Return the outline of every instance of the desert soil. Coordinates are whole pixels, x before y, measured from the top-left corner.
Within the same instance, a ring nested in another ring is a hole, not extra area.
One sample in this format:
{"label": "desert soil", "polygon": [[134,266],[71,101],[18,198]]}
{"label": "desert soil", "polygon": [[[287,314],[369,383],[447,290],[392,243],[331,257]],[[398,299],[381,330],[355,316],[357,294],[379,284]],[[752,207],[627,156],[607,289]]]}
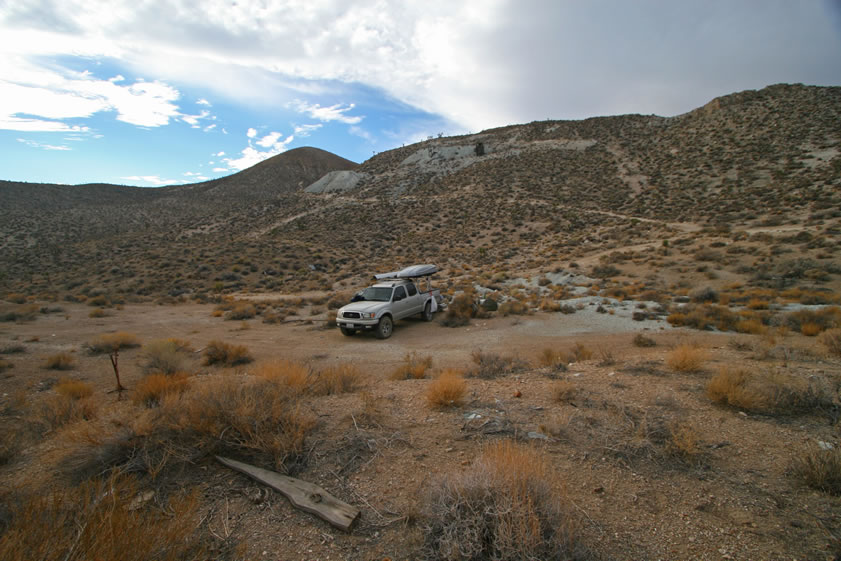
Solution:
{"label": "desert soil", "polygon": [[[398,322],[393,336],[383,342],[368,334],[347,338],[301,310],[294,320],[275,326],[255,320],[228,321],[212,316],[213,305],[128,305],[102,318],[88,318],[89,306],[62,304],[63,312],[41,315],[32,322],[0,324],[0,347],[22,344],[26,352],[7,356],[13,367],[0,375],[0,408],[25,393],[36,399],[59,377],[68,376],[94,383],[102,402],[116,413],[133,405],[111,393],[115,380],[107,357],[86,355],[82,344],[103,333],[128,330],[144,342],[172,337],[188,340],[198,350],[214,339],[248,346],[256,362],[230,370],[243,375],[260,362],[279,358],[305,361],[315,367],[352,362],[368,376],[362,392],[306,399],[305,405],[320,422],[309,440],[308,464],[296,476],[318,484],[363,511],[358,526],[346,534],[291,506],[280,494],[266,493],[247,478],[210,461],[196,467],[195,483],[204,490],[203,522],[218,539],[238,542],[244,559],[414,559],[423,541],[422,516],[424,494],[444,474],[468,469],[485,444],[498,438],[515,438],[532,444],[547,453],[564,486],[571,516],[578,521],[580,538],[598,559],[832,559],[839,550],[841,499],[807,488],[790,474],[792,461],[821,442],[841,446],[837,423],[821,414],[773,418],[718,407],[705,397],[705,383],[721,365],[738,365],[789,372],[806,377],[837,377],[841,372],[839,360],[826,358],[815,341],[795,333],[773,341],[755,336],[672,329],[663,321],[633,322],[621,308],[600,315],[590,305],[574,314],[539,314],[474,320],[469,327],[449,328],[412,319]],[[533,364],[528,370],[492,379],[469,378],[466,405],[444,410],[430,409],[423,397],[431,379],[392,381],[388,376],[410,354],[433,357],[433,370],[470,367],[473,351],[515,356]],[[698,434],[700,460],[687,466],[634,443],[645,421],[684,422]],[[0,471],[0,485],[14,488],[36,479],[48,481],[62,455],[48,453],[49,438]],[[666,353],[680,343],[694,343],[707,349],[707,359],[700,372],[677,373],[665,366]],[[592,359],[571,363],[564,373],[536,366],[543,349],[570,350],[576,342],[593,351]],[[142,376],[142,348],[121,352],[121,379],[130,389]],[[71,352],[77,361],[72,371],[58,372],[41,368],[45,358],[59,352]],[[574,384],[578,392],[569,402],[557,402],[552,395],[559,378]],[[631,341],[639,331],[656,341],[656,347],[638,348]],[[194,366],[200,375],[223,372],[220,368],[201,366],[197,350]],[[785,356],[774,358],[779,346]]]}

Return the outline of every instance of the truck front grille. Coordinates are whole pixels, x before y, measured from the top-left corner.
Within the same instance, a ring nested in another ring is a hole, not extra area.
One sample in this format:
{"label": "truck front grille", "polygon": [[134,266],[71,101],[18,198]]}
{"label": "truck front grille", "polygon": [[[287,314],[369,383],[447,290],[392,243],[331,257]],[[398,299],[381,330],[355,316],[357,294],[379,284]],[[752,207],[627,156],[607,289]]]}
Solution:
{"label": "truck front grille", "polygon": [[342,316],[345,318],[352,319],[360,319],[361,317],[360,313],[358,312],[343,312]]}

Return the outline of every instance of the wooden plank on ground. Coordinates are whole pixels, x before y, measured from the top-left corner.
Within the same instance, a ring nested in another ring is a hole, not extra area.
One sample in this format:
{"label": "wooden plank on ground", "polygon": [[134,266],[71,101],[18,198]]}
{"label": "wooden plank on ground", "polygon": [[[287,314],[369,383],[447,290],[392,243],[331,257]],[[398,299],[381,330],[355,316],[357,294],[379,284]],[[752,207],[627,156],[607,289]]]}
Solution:
{"label": "wooden plank on ground", "polygon": [[271,487],[286,496],[296,507],[316,515],[340,529],[348,532],[360,515],[359,509],[336,498],[320,487],[314,484],[227,458],[216,456],[216,459],[225,465]]}

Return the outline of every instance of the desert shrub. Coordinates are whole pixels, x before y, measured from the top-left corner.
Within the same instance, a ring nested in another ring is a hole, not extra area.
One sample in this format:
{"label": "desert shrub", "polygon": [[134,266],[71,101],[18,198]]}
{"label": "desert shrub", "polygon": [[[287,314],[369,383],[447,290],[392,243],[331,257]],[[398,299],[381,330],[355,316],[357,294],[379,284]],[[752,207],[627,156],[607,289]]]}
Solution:
{"label": "desert shrub", "polygon": [[256,315],[256,307],[250,303],[238,303],[224,315],[224,320],[242,320],[254,318]]}
{"label": "desert shrub", "polygon": [[327,301],[327,306],[328,310],[337,310],[350,302],[353,296],[353,292],[343,292],[332,295]]}
{"label": "desert shrub", "polygon": [[13,345],[8,345],[0,349],[0,354],[17,354],[26,352],[26,348],[22,345],[18,344],[11,344]]}
{"label": "desert shrub", "polygon": [[275,360],[270,362],[260,364],[255,368],[254,373],[257,377],[279,384],[295,393],[301,394],[307,391],[314,382],[314,377],[310,368],[305,364],[298,362],[286,360]]}
{"label": "desert shrub", "polygon": [[475,351],[470,354],[475,365],[465,373],[468,376],[489,379],[518,372],[525,370],[528,366],[526,362],[518,358],[509,356],[502,356],[492,353],[487,353],[480,351]]}
{"label": "desert shrub", "polygon": [[71,423],[83,420],[90,420],[96,418],[98,411],[98,406],[91,396],[78,399],[64,395],[57,394],[49,396],[34,407],[34,418],[36,423],[48,430],[55,429]]}
{"label": "desert shrub", "polygon": [[530,310],[527,304],[519,300],[508,300],[499,306],[498,311],[499,315],[504,317],[510,315],[522,315],[529,314]]}
{"label": "desert shrub", "polygon": [[694,292],[691,297],[691,301],[698,303],[716,303],[719,299],[719,293],[710,287],[705,287]]}
{"label": "desert shrub", "polygon": [[821,333],[823,329],[821,325],[814,323],[803,323],[800,327],[800,331],[804,336],[813,337]]}
{"label": "desert shrub", "polygon": [[132,348],[139,347],[141,343],[136,335],[126,332],[116,332],[111,334],[105,334],[98,336],[86,344],[85,346],[91,354],[104,354],[128,348]]}
{"label": "desert shrub", "polygon": [[333,328],[337,327],[337,310],[329,310],[328,308],[325,324],[327,328]]}
{"label": "desert shrub", "polygon": [[806,326],[807,332],[814,333],[841,327],[841,308],[835,306],[831,306],[822,309],[814,310],[803,309],[787,314],[783,320],[783,324],[795,331],[803,332],[803,327]]}
{"label": "desert shrub", "polygon": [[93,318],[99,318],[106,317],[107,315],[106,311],[102,308],[95,308],[89,312],[88,317]]}
{"label": "desert shrub", "polygon": [[785,415],[827,409],[832,405],[831,392],[814,381],[807,380],[787,373],[765,371],[757,372],[742,368],[725,368],[720,369],[718,373],[710,379],[707,385],[707,395],[713,402],[752,412],[774,415]]}
{"label": "desert shrub", "polygon": [[612,265],[607,264],[603,265],[599,265],[593,268],[590,276],[597,278],[604,279],[619,275],[622,273],[619,269]]}
{"label": "desert shrub", "polygon": [[575,398],[578,393],[578,386],[567,380],[562,380],[555,383],[552,388],[552,395],[554,400],[560,403],[569,403]]}
{"label": "desert shrub", "polygon": [[545,455],[530,447],[509,441],[500,441],[489,445],[468,470],[447,474],[432,485],[423,503],[424,556],[428,559],[472,559],[519,560],[580,558],[581,546],[576,543],[576,525],[569,504]]}
{"label": "desert shrub", "polygon": [[189,381],[189,376],[185,373],[181,373],[163,374],[158,373],[145,376],[136,384],[132,396],[132,400],[137,404],[152,407],[159,405],[166,395],[178,394],[186,390]]}
{"label": "desert shrub", "polygon": [[147,373],[174,374],[185,370],[186,359],[184,342],[176,339],[165,339],[150,342],[145,345],[143,349],[143,369]]}
{"label": "desert shrub", "polygon": [[13,367],[13,363],[9,361],[4,359],[0,359],[0,372],[2,372]]}
{"label": "desert shrub", "polygon": [[353,365],[347,364],[334,365],[319,371],[315,380],[313,391],[316,395],[325,395],[354,392],[361,386],[363,378],[361,371]]}
{"label": "desert shrub", "polygon": [[461,371],[448,369],[441,373],[439,377],[430,383],[425,394],[427,402],[431,407],[436,408],[457,407],[462,405],[467,386]]}
{"label": "desert shrub", "polygon": [[567,357],[563,352],[550,348],[544,348],[541,352],[538,359],[538,363],[542,366],[551,368],[557,371],[565,371],[567,368]]}
{"label": "desert shrub", "polygon": [[232,345],[221,341],[215,340],[208,343],[203,352],[205,365],[213,365],[220,364],[226,366],[233,366],[250,362],[254,359],[245,345]]}
{"label": "desert shrub", "polygon": [[656,346],[656,341],[652,338],[647,337],[641,333],[639,333],[634,336],[633,340],[633,344],[638,347],[647,348]]}
{"label": "desert shrub", "polygon": [[470,324],[470,319],[475,316],[476,307],[472,298],[469,294],[463,293],[455,296],[447,307],[446,312],[442,321],[443,325],[449,327],[456,327]]}
{"label": "desert shrub", "polygon": [[26,295],[19,293],[9,293],[5,295],[5,300],[17,304],[25,304],[27,300]]}
{"label": "desert shrub", "polygon": [[431,368],[432,364],[432,356],[426,356],[422,357],[412,353],[405,356],[403,363],[391,372],[390,379],[394,380],[417,379],[425,378],[427,370]]}
{"label": "desert shrub", "polygon": [[67,378],[63,378],[54,386],[54,390],[60,395],[76,400],[88,397],[92,395],[94,390],[93,386],[86,382]]}
{"label": "desert shrub", "polygon": [[700,462],[702,457],[702,450],[700,440],[696,429],[689,423],[685,421],[675,421],[668,425],[668,434],[664,446],[665,451],[668,456],[685,464],[694,465]]}
{"label": "desert shrub", "polygon": [[708,355],[705,350],[696,346],[687,344],[680,344],[667,354],[666,361],[667,365],[672,369],[679,372],[692,372],[700,370]]}
{"label": "desert shrub", "polygon": [[841,328],[834,328],[822,333],[819,340],[826,348],[830,355],[841,356]]}
{"label": "desert shrub", "polygon": [[592,350],[588,348],[584,345],[580,343],[575,343],[575,344],[568,354],[567,357],[570,362],[579,362],[589,360],[592,358],[593,354]]}
{"label": "desert shrub", "polygon": [[65,487],[48,494],[35,494],[19,498],[10,505],[5,531],[0,536],[0,557],[6,561],[20,561],[38,559],[44,561],[82,561],[92,559],[116,561],[167,561],[208,559],[208,554],[196,532],[198,499],[197,494],[182,494],[165,501],[158,507],[158,501],[152,501],[139,508],[134,502],[139,490],[132,478],[113,477],[108,479],[87,482],[77,487]]}
{"label": "desert shrub", "polygon": [[814,448],[796,458],[792,467],[792,472],[810,487],[832,495],[841,495],[841,449],[835,448],[826,450]]}
{"label": "desert shrub", "polygon": [[70,353],[58,353],[57,354],[49,356],[44,363],[43,367],[47,369],[60,370],[69,370],[75,368],[75,359]]}
{"label": "desert shrub", "polygon": [[31,321],[35,319],[39,311],[39,306],[35,304],[27,304],[18,306],[13,310],[0,314],[0,321],[7,322],[14,322]]}

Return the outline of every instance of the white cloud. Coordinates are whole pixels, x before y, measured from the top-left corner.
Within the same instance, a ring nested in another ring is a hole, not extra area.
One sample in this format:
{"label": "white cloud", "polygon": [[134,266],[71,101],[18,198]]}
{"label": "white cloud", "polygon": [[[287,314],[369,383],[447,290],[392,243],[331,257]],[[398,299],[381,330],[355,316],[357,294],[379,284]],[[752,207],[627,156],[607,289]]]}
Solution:
{"label": "white cloud", "polygon": [[208,100],[201,98],[196,101],[197,104],[200,105],[208,106],[208,107],[212,106],[210,102]]}
{"label": "white cloud", "polygon": [[129,176],[121,177],[121,179],[128,181],[145,183],[152,186],[163,186],[187,183],[185,180],[163,179],[155,175],[150,175],[140,176],[134,175],[136,176]]}
{"label": "white cloud", "polygon": [[338,104],[328,107],[322,107],[318,104],[309,104],[300,100],[295,100],[288,105],[300,113],[308,115],[312,118],[324,122],[337,121],[348,124],[357,124],[363,120],[364,117],[344,115],[353,109],[356,105],[352,104],[346,105]]}
{"label": "white cloud", "polygon": [[216,167],[211,170],[214,172],[221,173],[223,172],[227,172],[231,171],[230,169],[226,168],[218,167]]}
{"label": "white cloud", "polygon": [[215,124],[211,124],[204,128],[204,132],[209,132],[216,128],[217,125]]}
{"label": "white cloud", "polygon": [[30,140],[19,138],[18,137],[18,141],[34,148],[49,150],[60,151],[68,151],[72,149],[70,147],[64,146],[45,144]]}
{"label": "white cloud", "polygon": [[202,110],[199,115],[195,115],[181,114],[180,116],[181,120],[194,127],[195,128],[199,128],[199,121],[206,118],[210,117],[210,111]]}
{"label": "white cloud", "polygon": [[[273,132],[263,137],[256,141],[256,145],[268,150],[261,150],[254,147],[251,140],[257,136],[257,129],[249,128],[246,135],[249,139],[249,145],[241,151],[241,156],[238,158],[221,158],[229,168],[222,171],[240,171],[248,168],[264,160],[284,152],[288,149],[288,145],[295,139],[294,135],[289,135],[285,139],[280,140],[281,133]],[[213,171],[217,171],[216,167]]]}
{"label": "white cloud", "polygon": [[313,132],[323,127],[323,124],[306,124],[304,125],[299,125],[294,127],[294,135],[301,137],[307,137]]}
{"label": "white cloud", "polygon": [[274,146],[277,142],[281,135],[281,132],[271,132],[271,133],[256,141],[256,144],[262,147],[266,148],[270,148]]}
{"label": "white cloud", "polygon": [[217,152],[219,153],[214,154],[215,156],[220,157],[225,156],[226,153],[223,151]]}

